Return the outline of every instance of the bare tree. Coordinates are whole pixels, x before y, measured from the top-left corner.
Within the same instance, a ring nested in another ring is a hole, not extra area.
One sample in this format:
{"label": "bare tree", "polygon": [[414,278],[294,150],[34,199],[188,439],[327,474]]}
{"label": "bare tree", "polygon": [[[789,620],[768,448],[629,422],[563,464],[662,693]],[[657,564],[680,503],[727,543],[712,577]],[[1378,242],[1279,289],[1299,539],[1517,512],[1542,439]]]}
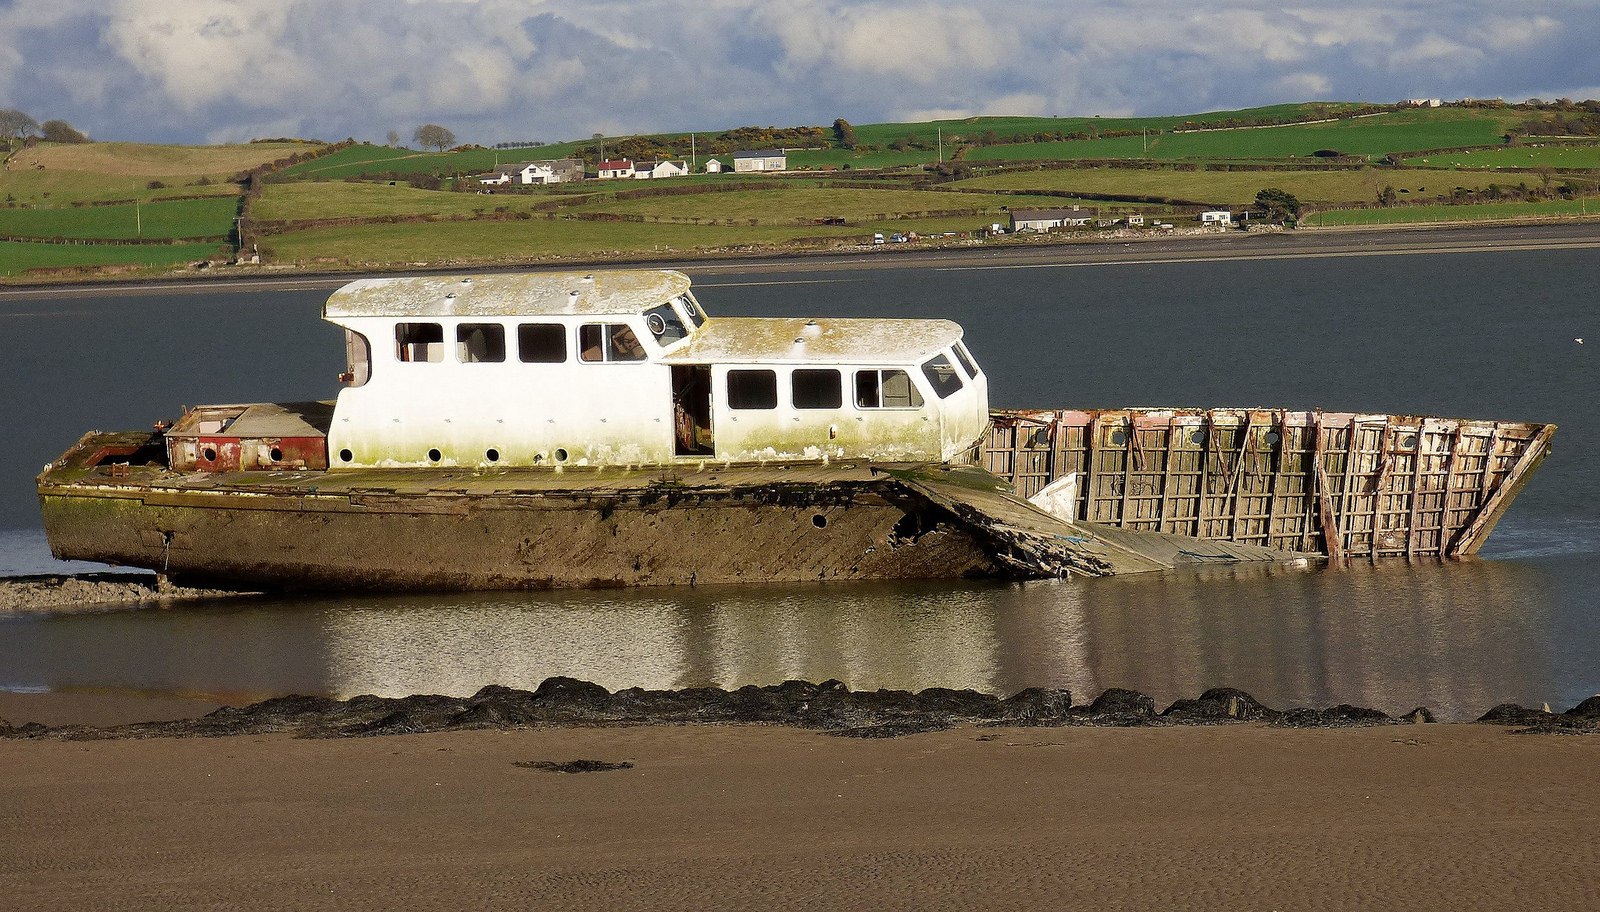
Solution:
{"label": "bare tree", "polygon": [[46,142],[63,143],[87,143],[91,141],[87,136],[73,127],[68,122],[58,119],[53,119],[44,122],[40,129],[42,137]]}
{"label": "bare tree", "polygon": [[425,148],[435,148],[441,152],[456,144],[456,137],[450,130],[435,124],[425,124],[417,128],[414,134],[415,141]]}
{"label": "bare tree", "polygon": [[400,134],[395,130],[392,129],[387,132],[386,140],[387,146],[394,147],[398,146],[400,139]]}
{"label": "bare tree", "polygon": [[0,113],[0,139],[9,143],[36,134],[40,126],[33,118],[20,110],[10,109],[2,109]]}

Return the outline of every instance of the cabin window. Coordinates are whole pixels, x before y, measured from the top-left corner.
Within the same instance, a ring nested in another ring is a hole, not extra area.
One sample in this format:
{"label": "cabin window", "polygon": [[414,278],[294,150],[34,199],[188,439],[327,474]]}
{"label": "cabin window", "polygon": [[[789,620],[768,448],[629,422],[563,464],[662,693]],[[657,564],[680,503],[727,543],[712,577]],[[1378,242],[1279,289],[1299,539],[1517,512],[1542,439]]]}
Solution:
{"label": "cabin window", "polygon": [[398,323],[395,328],[397,347],[397,359],[402,362],[416,362],[439,363],[444,360],[444,338],[441,325],[437,323]]}
{"label": "cabin window", "polygon": [[751,369],[741,370],[728,370],[726,379],[728,405],[730,409],[752,410],[757,409],[775,409],[777,405],[777,384],[775,371]]}
{"label": "cabin window", "polygon": [[506,358],[505,335],[504,327],[498,324],[465,323],[457,325],[457,357],[461,363],[493,363],[504,362]]}
{"label": "cabin window", "polygon": [[978,375],[978,370],[976,365],[962,342],[957,341],[952,349],[957,359],[969,378],[975,379]]}
{"label": "cabin window", "polygon": [[923,400],[906,371],[897,369],[871,369],[857,371],[855,377],[857,408],[916,408],[923,406]]}
{"label": "cabin window", "polygon": [[345,334],[345,342],[347,361],[347,371],[338,378],[347,386],[356,387],[364,385],[370,377],[371,365],[371,352],[369,340],[363,335],[347,328]]}
{"label": "cabin window", "polygon": [[669,301],[645,311],[645,324],[660,345],[667,346],[686,337],[688,332],[677,312]]}
{"label": "cabin window", "polygon": [[938,354],[922,364],[921,369],[936,395],[942,399],[948,398],[962,388],[963,383],[954,366],[944,354]]}
{"label": "cabin window", "polygon": [[567,361],[567,332],[564,324],[521,324],[518,328],[518,345],[520,361],[526,363],[561,363]]}
{"label": "cabin window", "polygon": [[842,380],[840,371],[832,369],[796,369],[792,375],[792,402],[795,409],[837,409],[842,407]]}
{"label": "cabin window", "polygon": [[625,324],[586,324],[579,327],[580,360],[587,362],[634,362],[646,360],[646,354],[632,328]]}
{"label": "cabin window", "polygon": [[676,299],[683,309],[692,326],[697,328],[705,322],[706,315],[691,295],[683,295]]}

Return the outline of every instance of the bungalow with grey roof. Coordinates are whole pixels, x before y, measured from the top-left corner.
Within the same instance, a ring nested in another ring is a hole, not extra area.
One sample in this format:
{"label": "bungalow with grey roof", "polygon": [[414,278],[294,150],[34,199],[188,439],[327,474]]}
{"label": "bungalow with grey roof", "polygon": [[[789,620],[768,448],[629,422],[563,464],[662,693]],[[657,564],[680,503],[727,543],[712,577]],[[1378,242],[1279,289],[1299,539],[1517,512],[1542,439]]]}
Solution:
{"label": "bungalow with grey roof", "polygon": [[1076,206],[1069,208],[1029,209],[1011,209],[1011,231],[1046,231],[1063,227],[1080,227],[1088,225],[1093,217],[1092,211]]}
{"label": "bungalow with grey roof", "polygon": [[774,172],[787,170],[787,157],[786,150],[769,150],[737,151],[733,153],[734,172],[738,173],[747,172]]}

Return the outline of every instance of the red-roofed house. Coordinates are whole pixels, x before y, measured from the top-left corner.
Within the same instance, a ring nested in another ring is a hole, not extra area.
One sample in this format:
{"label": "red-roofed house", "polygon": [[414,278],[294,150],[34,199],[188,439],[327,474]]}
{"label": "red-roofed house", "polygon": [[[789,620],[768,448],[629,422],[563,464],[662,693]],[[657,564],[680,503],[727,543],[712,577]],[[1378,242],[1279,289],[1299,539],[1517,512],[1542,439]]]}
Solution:
{"label": "red-roofed house", "polygon": [[599,162],[597,167],[598,177],[602,179],[619,178],[631,178],[636,174],[631,160],[624,159]]}

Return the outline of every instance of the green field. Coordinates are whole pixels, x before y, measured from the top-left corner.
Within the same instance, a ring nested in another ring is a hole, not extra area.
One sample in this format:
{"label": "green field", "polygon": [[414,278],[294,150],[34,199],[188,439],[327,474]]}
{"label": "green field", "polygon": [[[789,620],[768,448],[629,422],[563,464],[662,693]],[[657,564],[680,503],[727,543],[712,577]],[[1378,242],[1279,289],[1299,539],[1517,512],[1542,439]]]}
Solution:
{"label": "green field", "polygon": [[1286,104],[1239,110],[1209,112],[1204,114],[1143,117],[1061,117],[985,116],[920,123],[882,123],[853,125],[859,143],[885,146],[892,141],[908,137],[932,145],[941,133],[947,144],[964,139],[973,140],[991,131],[1001,138],[1024,133],[1144,130],[1156,131],[1167,130],[1184,123],[1207,124],[1230,120],[1277,119],[1289,120],[1310,118],[1324,111],[1350,110],[1360,106],[1352,103],[1328,103],[1323,105],[1313,104]]}
{"label": "green field", "polygon": [[224,238],[229,235],[238,204],[237,197],[177,200],[137,205],[94,206],[36,209],[0,209],[0,235],[18,237],[103,239],[122,240],[133,239]]}
{"label": "green field", "polygon": [[1529,168],[1548,167],[1582,169],[1600,169],[1600,145],[1546,145],[1542,146],[1514,146],[1409,158],[1405,164],[1431,167],[1496,168]]}
{"label": "green field", "polygon": [[340,181],[268,184],[251,208],[252,218],[270,221],[336,218],[367,218],[400,215],[466,215],[526,211],[536,203],[548,201],[549,196],[523,193],[483,194],[471,192],[431,191],[379,183],[351,183]]}
{"label": "green field", "polygon": [[1246,128],[1152,135],[1146,152],[1144,139],[1138,136],[1056,143],[1029,143],[975,148],[966,154],[968,161],[1119,159],[1194,160],[1267,160],[1310,156],[1318,150],[1331,149],[1349,155],[1382,156],[1389,153],[1499,144],[1507,128],[1520,119],[1516,112],[1448,109],[1406,110],[1330,123],[1258,128]]}
{"label": "green field", "polygon": [[1308,226],[1339,226],[1388,225],[1422,223],[1564,217],[1600,214],[1600,199],[1591,197],[1587,199],[1546,201],[1424,206],[1329,211],[1313,214],[1304,221]]}
{"label": "green field", "polygon": [[274,263],[338,262],[353,265],[414,264],[487,264],[497,261],[528,262],[543,257],[571,257],[598,260],[621,255],[669,256],[796,243],[821,245],[862,243],[874,232],[915,232],[926,235],[971,230],[982,220],[967,217],[936,219],[893,219],[862,226],[745,226],[739,227],[549,219],[384,224],[344,228],[313,229],[266,236],[261,243]]}
{"label": "green field", "polygon": [[[753,220],[768,224],[789,223],[837,216],[853,221],[887,218],[915,218],[924,213],[970,210],[981,213],[998,213],[1003,205],[1058,206],[1068,202],[1057,198],[978,194],[960,194],[941,191],[895,190],[860,188],[819,187],[810,188],[738,191],[643,198],[623,201],[599,201],[580,207],[578,211],[603,212],[669,219],[746,222]],[[969,218],[982,219],[980,213]]]}
{"label": "green field", "polygon": [[1260,189],[1278,187],[1309,203],[1369,202],[1375,200],[1380,189],[1387,184],[1403,194],[1440,195],[1460,186],[1477,191],[1493,183],[1507,184],[1506,176],[1465,172],[1448,172],[1382,168],[1365,168],[1355,171],[1182,171],[1167,169],[1093,168],[1069,168],[1005,173],[957,182],[950,186],[1012,191],[1048,190],[1109,195],[1152,196],[1238,206],[1253,202]]}
{"label": "green field", "polygon": [[226,251],[225,247],[207,244],[117,246],[107,245],[69,245],[0,241],[0,275],[13,276],[25,270],[36,268],[112,265],[146,265],[154,267],[166,267],[203,260]]}

